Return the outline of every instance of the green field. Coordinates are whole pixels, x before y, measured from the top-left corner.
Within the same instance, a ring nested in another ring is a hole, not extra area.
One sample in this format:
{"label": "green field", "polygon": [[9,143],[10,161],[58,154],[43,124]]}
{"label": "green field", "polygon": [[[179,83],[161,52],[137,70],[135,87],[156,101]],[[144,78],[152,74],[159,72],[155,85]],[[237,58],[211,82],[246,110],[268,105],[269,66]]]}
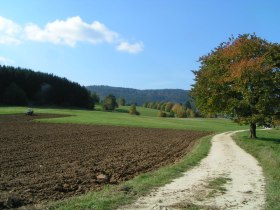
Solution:
{"label": "green field", "polygon": [[280,130],[274,129],[273,130],[257,131],[258,139],[249,139],[247,133],[238,133],[235,138],[237,143],[248,152],[258,159],[263,169],[266,180],[266,197],[267,195],[266,208],[268,210],[279,210],[280,208],[280,148]]}
{"label": "green field", "polygon": [[[241,126],[229,120],[225,119],[187,118],[162,118],[156,117],[158,110],[149,109],[141,107],[137,107],[137,110],[141,112],[140,116],[129,115],[128,113],[116,112],[109,112],[95,111],[72,109],[58,109],[38,108],[34,108],[35,113],[47,113],[60,114],[73,115],[68,117],[49,119],[39,119],[43,122],[56,123],[67,123],[90,124],[107,125],[140,127],[157,128],[183,129],[192,130],[197,130],[219,132],[227,131],[245,129],[249,128],[246,126]],[[27,109],[26,107],[0,107],[0,114],[4,114],[25,113]],[[129,107],[124,107],[125,110]]]}
{"label": "green field", "polygon": [[[139,106],[138,105],[137,110],[139,113],[140,111],[141,116],[156,117],[157,117],[157,113],[158,115],[159,110],[154,109],[146,108]],[[116,108],[115,112],[122,113],[128,113],[128,112],[130,108],[130,106],[121,106],[117,108]],[[98,111],[102,111],[102,107],[100,105],[96,105],[95,108]]]}

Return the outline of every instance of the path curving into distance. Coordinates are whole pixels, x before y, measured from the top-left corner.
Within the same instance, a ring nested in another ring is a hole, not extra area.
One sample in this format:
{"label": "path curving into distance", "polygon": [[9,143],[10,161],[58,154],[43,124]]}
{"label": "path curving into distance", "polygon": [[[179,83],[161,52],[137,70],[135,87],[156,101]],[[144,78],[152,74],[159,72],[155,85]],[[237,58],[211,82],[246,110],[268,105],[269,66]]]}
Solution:
{"label": "path curving into distance", "polygon": [[235,210],[239,209],[250,210],[257,210],[262,209],[265,203],[265,181],[262,170],[256,159],[239,147],[231,137],[236,132],[228,132],[216,135],[212,139],[212,146],[207,157],[202,160],[199,165],[187,172],[181,177],[162,187],[153,190],[150,194],[145,197],[141,197],[133,204],[119,209],[142,209],[163,210],[188,208],[196,206],[206,209],[226,209]]}

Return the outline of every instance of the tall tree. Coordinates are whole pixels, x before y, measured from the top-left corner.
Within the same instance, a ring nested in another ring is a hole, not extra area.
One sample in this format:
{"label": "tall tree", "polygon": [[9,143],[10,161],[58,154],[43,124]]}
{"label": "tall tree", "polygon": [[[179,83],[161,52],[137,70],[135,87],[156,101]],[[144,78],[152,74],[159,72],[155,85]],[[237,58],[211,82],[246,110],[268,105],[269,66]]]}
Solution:
{"label": "tall tree", "polygon": [[122,96],[120,99],[119,97],[119,104],[118,102],[119,106],[125,106],[126,101],[125,100]]}
{"label": "tall tree", "polygon": [[167,102],[166,106],[165,107],[165,111],[167,112],[169,112],[173,109],[171,108],[175,105],[171,102]]}
{"label": "tall tree", "polygon": [[27,103],[27,97],[25,92],[17,85],[13,82],[8,86],[3,95],[3,99],[6,104],[11,105],[26,105]]}
{"label": "tall tree", "polygon": [[186,109],[192,109],[192,107],[190,101],[186,101],[184,105]]}
{"label": "tall tree", "polygon": [[91,93],[91,98],[92,108],[95,109],[95,105],[100,103],[100,99],[99,95],[95,92]]}
{"label": "tall tree", "polygon": [[256,138],[256,124],[263,125],[271,124],[273,118],[279,110],[280,102],[280,45],[277,43],[271,43],[254,35],[245,34],[240,35],[236,38],[231,38],[226,42],[221,43],[218,47],[211,51],[208,55],[200,57],[201,64],[200,69],[194,72],[196,82],[193,87],[191,93],[195,100],[197,108],[204,114],[208,114],[221,113],[231,117],[236,122],[243,124],[249,124],[250,128],[251,138]]}
{"label": "tall tree", "polygon": [[10,66],[4,66],[0,65],[0,104],[18,105],[19,100],[21,104],[44,105],[69,106],[81,107],[86,108],[90,108],[91,104],[91,99],[89,91],[84,87],[74,82],[69,81],[65,78],[61,78],[57,76],[50,74],[38,72],[35,72],[31,70],[22,68],[17,68]]}
{"label": "tall tree", "polygon": [[103,106],[103,110],[110,111],[116,110],[114,109],[118,107],[118,105],[116,101],[116,97],[114,95],[110,94],[104,99],[102,106]]}

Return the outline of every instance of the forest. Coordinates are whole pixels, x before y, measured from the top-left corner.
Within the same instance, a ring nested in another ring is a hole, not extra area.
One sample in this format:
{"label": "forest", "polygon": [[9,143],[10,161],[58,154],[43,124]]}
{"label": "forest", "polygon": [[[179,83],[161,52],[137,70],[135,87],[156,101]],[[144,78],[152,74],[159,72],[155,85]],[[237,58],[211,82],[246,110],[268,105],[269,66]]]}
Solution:
{"label": "forest", "polygon": [[147,102],[158,102],[171,101],[175,103],[185,103],[186,101],[190,101],[189,91],[180,89],[152,89],[142,90],[130,88],[116,87],[107,86],[101,85],[94,85],[90,86],[87,86],[87,89],[98,94],[99,95],[101,100],[103,100],[107,95],[112,94],[117,98],[121,98],[121,97],[125,98],[126,102],[126,104],[136,104],[140,106]]}
{"label": "forest", "polygon": [[68,79],[59,77],[52,74],[37,72],[24,68],[0,65],[0,105],[14,105],[43,106],[48,105],[56,106],[90,108],[92,107],[92,100],[89,92],[86,88],[82,86],[77,83],[70,81]]}

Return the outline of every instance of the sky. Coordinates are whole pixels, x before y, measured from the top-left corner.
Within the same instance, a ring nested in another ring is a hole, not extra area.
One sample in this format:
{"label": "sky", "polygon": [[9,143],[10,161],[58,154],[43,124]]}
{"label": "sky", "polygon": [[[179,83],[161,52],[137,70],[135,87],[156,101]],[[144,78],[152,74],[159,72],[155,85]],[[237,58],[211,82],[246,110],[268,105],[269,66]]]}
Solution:
{"label": "sky", "polygon": [[23,0],[0,0],[0,64],[31,69],[37,71],[49,73],[77,82],[82,85],[104,85],[142,89],[190,89],[195,80],[192,71],[200,68],[199,57],[206,54],[233,35],[252,33],[271,42],[280,42],[280,0],[236,0],[232,1],[218,0]]}

